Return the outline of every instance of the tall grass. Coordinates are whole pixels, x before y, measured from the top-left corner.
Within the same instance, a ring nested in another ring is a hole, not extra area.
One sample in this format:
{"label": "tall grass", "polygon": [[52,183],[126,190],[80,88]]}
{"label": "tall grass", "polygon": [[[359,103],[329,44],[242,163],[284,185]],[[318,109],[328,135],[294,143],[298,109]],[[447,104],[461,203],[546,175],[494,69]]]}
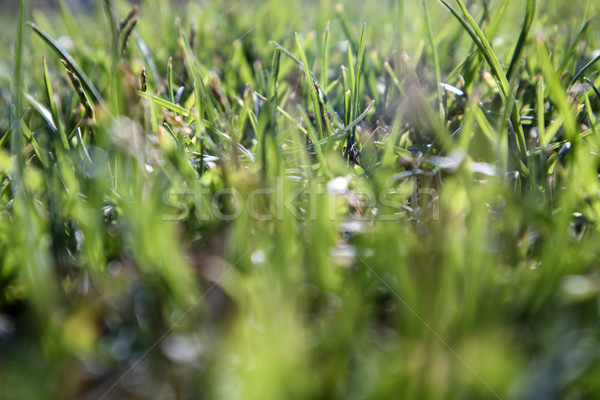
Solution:
{"label": "tall grass", "polygon": [[598,308],[600,296],[598,230],[600,210],[598,114],[600,101],[595,3],[551,7],[540,2],[389,2],[373,5],[293,2],[285,7],[275,2],[185,2],[178,6],[155,0],[132,9],[126,1],[103,1],[87,12],[73,10],[62,0],[54,13],[40,13],[21,0],[16,14],[0,13],[15,34],[0,35],[0,102],[5,110],[0,125],[0,398],[91,398],[355,399],[592,398],[599,396]]}

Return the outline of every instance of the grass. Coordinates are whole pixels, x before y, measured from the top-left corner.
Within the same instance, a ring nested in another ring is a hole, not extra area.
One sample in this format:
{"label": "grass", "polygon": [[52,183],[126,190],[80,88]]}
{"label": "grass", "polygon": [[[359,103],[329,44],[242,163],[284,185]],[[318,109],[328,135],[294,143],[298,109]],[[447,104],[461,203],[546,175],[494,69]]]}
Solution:
{"label": "grass", "polygon": [[0,398],[116,399],[125,398],[361,399],[592,398],[599,397],[600,204],[598,114],[600,107],[597,5],[590,1],[570,3],[460,1],[384,2],[375,7],[346,2],[294,2],[287,8],[274,1],[171,3],[149,0],[132,9],[127,1],[102,0],[86,11],[72,9],[63,1],[55,11],[38,11],[25,0],[0,12],[5,28],[0,40],[0,258]]}

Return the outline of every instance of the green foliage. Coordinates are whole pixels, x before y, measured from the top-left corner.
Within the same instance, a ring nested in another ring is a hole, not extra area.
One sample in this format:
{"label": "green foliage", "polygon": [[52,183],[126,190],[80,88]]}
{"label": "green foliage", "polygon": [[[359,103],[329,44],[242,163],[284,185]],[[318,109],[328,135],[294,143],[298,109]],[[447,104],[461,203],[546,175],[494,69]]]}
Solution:
{"label": "green foliage", "polygon": [[253,1],[244,3],[147,0],[132,9],[126,0],[104,0],[88,11],[72,9],[65,0],[43,14],[22,0],[0,15],[5,27],[0,44],[0,156],[0,398],[110,399],[114,398],[345,399],[599,398],[600,296],[600,159],[600,79],[595,2],[553,7],[539,2],[443,1],[359,3]]}

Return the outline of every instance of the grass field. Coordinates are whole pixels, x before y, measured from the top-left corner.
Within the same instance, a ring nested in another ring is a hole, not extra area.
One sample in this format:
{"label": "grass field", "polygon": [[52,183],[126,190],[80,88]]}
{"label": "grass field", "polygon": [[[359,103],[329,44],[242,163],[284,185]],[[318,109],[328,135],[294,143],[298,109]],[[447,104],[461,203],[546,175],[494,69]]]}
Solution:
{"label": "grass field", "polygon": [[583,399],[600,397],[600,122],[600,49],[596,1],[553,2],[485,0],[347,2],[315,1],[143,1],[134,8],[124,0],[95,0],[92,9],[76,10],[59,1],[57,10],[42,12],[25,0],[0,10],[0,247],[0,399]]}

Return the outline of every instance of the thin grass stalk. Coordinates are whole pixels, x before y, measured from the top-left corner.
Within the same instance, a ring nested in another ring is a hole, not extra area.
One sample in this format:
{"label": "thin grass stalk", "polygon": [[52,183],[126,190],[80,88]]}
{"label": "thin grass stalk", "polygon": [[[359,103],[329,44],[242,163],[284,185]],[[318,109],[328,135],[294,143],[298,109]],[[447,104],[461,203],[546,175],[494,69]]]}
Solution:
{"label": "thin grass stalk", "polygon": [[440,85],[442,82],[441,67],[434,34],[433,31],[428,4],[428,0],[423,0],[422,4],[423,4],[426,25],[427,27],[428,37],[430,42],[432,53],[436,82],[437,93],[439,112],[440,120],[443,121],[445,120],[444,104],[443,99],[443,90]]}
{"label": "thin grass stalk", "polygon": [[[511,101],[510,95],[511,91],[509,82],[504,72],[485,35],[481,30],[461,0],[456,0],[461,10],[463,15],[459,14],[446,0],[440,0],[443,4],[457,19],[465,29],[479,49],[491,70],[496,80],[505,106]],[[517,138],[517,145],[520,159],[524,161],[527,157],[527,151],[525,139],[518,108],[513,106],[511,115],[511,119]]]}
{"label": "thin grass stalk", "polygon": [[62,123],[60,117],[57,106],[54,100],[54,95],[52,85],[48,71],[45,58],[44,56],[42,60],[43,68],[44,81],[46,100],[50,106],[50,110],[52,114],[54,120],[64,149],[68,150],[70,146],[68,142],[66,134]]}
{"label": "thin grass stalk", "polygon": [[173,76],[173,72],[172,57],[169,57],[169,59],[167,65],[167,88],[169,101],[172,103],[175,103],[174,98]]}
{"label": "thin grass stalk", "polygon": [[12,184],[13,196],[17,193],[20,188],[25,162],[23,152],[23,132],[21,122],[21,116],[23,112],[24,100],[22,91],[24,78],[23,73],[23,53],[25,29],[25,15],[28,8],[28,0],[20,0],[17,19],[18,21],[14,45],[14,54],[13,75],[11,93],[13,108],[11,115],[11,153],[14,160],[12,164],[13,181]]}
{"label": "thin grass stalk", "polygon": [[355,118],[358,114],[360,99],[360,85],[361,75],[364,63],[365,44],[366,38],[367,24],[363,23],[363,29],[361,35],[360,44],[358,50],[358,54],[356,66],[356,70],[354,78],[353,103],[353,118]]}
{"label": "thin grass stalk", "polygon": [[599,54],[591,60],[582,67],[574,76],[570,82],[570,86],[575,84],[585,73],[589,69],[597,62],[600,60],[600,54]]}
{"label": "thin grass stalk", "polygon": [[[303,63],[306,80],[307,81],[309,94],[312,101],[316,124],[317,126],[318,136],[317,140],[324,139],[323,126],[324,121],[321,120],[318,96],[317,89],[312,79],[305,52],[301,41],[297,32],[295,35],[297,44],[301,57],[302,63]],[[311,122],[308,119],[307,124]]]}
{"label": "thin grass stalk", "polygon": [[568,64],[573,60],[573,56],[575,53],[577,46],[581,41],[585,35],[590,25],[590,24],[594,17],[593,16],[586,20],[572,44],[569,47],[560,65],[557,70],[557,73],[562,76],[563,72],[565,71]]}
{"label": "thin grass stalk", "polygon": [[89,93],[93,102],[100,105],[105,108],[105,103],[99,92],[91,82],[72,57],[51,37],[34,23],[29,22],[28,25],[52,48],[58,56],[60,60],[64,60],[68,66],[69,69],[78,77],[87,93]]}
{"label": "thin grass stalk", "polygon": [[506,73],[508,80],[510,80],[513,75],[517,63],[520,58],[525,46],[530,29],[533,22],[535,18],[536,12],[537,4],[536,0],[527,0],[526,13],[524,21],[517,41],[515,47],[511,61]]}
{"label": "thin grass stalk", "polygon": [[116,24],[116,18],[114,14],[112,0],[103,0],[103,8],[109,22],[109,27],[111,35],[112,50],[112,54],[114,58],[114,62],[118,61],[119,55],[118,50],[119,36],[120,32]]}
{"label": "thin grass stalk", "polygon": [[328,43],[329,37],[330,23],[328,20],[324,34],[323,40],[322,59],[322,66],[320,83],[323,88],[327,88],[328,84],[328,79],[327,75],[329,56],[329,52]]}

